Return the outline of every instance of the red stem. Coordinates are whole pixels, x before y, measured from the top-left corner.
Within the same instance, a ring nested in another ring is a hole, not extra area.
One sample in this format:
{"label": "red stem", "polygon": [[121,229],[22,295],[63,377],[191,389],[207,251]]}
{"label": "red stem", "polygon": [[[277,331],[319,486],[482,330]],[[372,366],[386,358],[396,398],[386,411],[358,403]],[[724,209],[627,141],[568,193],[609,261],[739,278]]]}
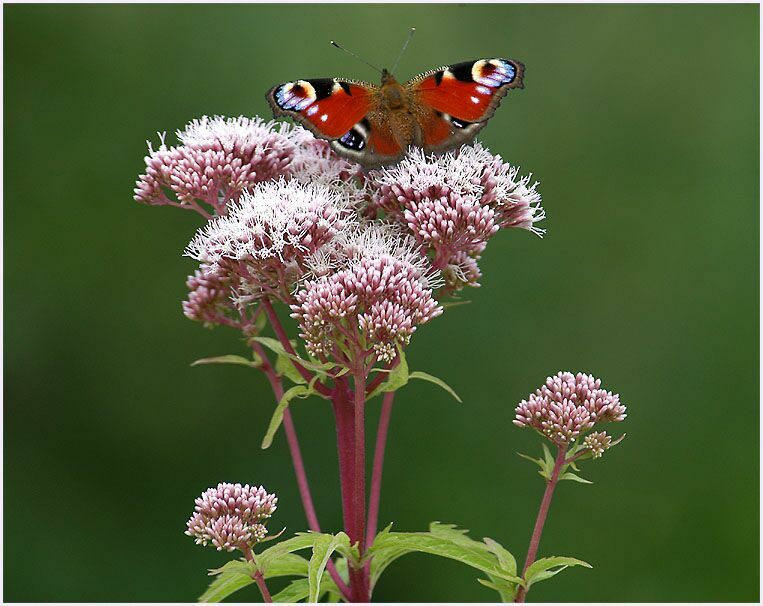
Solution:
{"label": "red stem", "polygon": [[[265,580],[262,574],[258,569],[254,572],[250,574],[257,584],[263,597],[264,602],[268,603],[272,603],[272,598],[265,582]],[[255,563],[250,545],[244,544],[241,548],[247,560],[252,563]]]}
{"label": "red stem", "polygon": [[[313,532],[321,532],[314,505],[295,428],[290,411],[286,409],[283,415],[283,423],[292,460],[299,490],[309,527]],[[265,352],[261,345],[256,342],[252,342],[252,346],[262,360],[261,368],[270,382],[276,401],[280,401],[283,394],[283,388],[281,380],[276,373]],[[350,594],[350,589],[342,579],[333,561],[329,560],[327,567],[330,575],[344,596],[349,600]]]}
{"label": "red stem", "polygon": [[[567,444],[562,445],[558,445],[558,451],[551,477],[547,484],[540,506],[531,538],[522,574],[524,576],[528,568],[535,560],[543,529],[549,510],[554,491],[558,482],[560,471],[565,463],[565,459],[567,448]],[[514,602],[520,603],[524,602],[527,591],[524,587],[520,587]]]}
{"label": "red stem", "polygon": [[383,471],[385,449],[392,408],[395,395],[395,391],[386,393],[384,397],[377,431],[369,505],[368,520],[366,536],[366,546],[370,546],[374,540],[377,530],[380,501],[381,484]]}

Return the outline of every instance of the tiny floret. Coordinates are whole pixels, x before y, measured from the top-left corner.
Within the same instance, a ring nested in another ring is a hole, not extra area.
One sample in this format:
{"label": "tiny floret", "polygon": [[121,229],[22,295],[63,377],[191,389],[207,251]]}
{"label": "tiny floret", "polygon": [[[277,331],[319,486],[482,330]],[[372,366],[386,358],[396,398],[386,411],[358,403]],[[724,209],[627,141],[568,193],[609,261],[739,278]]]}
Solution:
{"label": "tiny floret", "polygon": [[195,500],[195,510],[187,523],[185,534],[194,538],[197,544],[206,545],[210,542],[220,551],[232,551],[239,548],[244,552],[267,535],[266,522],[276,510],[277,498],[274,494],[269,494],[262,486],[258,487],[238,484],[221,483],[215,488],[210,488]]}
{"label": "tiny floret", "polygon": [[534,428],[556,444],[569,444],[579,436],[592,428],[595,424],[608,421],[615,422],[623,421],[626,416],[626,407],[621,404],[619,396],[601,388],[601,381],[588,374],[581,373],[559,372],[556,376],[547,378],[546,383],[518,405],[515,410],[516,415],[514,421],[517,426]]}
{"label": "tiny floret", "polygon": [[612,438],[605,432],[595,432],[586,436],[583,441],[584,445],[591,453],[593,458],[600,458],[603,454],[605,450],[609,449],[612,445]]}

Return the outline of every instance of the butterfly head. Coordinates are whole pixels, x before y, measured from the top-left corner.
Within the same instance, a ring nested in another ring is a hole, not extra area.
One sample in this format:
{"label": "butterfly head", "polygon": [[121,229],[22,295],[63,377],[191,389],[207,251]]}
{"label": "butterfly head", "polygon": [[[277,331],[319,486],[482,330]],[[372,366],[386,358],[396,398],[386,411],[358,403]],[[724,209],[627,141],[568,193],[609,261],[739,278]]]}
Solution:
{"label": "butterfly head", "polygon": [[385,68],[382,71],[381,82],[382,86],[389,84],[398,84],[395,78],[390,71]]}

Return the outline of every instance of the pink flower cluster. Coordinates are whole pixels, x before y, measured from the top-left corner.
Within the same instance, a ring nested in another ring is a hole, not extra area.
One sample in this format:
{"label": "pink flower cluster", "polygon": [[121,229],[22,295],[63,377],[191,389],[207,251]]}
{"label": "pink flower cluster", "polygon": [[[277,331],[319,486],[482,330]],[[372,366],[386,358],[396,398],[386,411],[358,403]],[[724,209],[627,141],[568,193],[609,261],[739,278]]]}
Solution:
{"label": "pink flower cluster", "polygon": [[[171,205],[194,209],[208,216],[207,207],[211,207],[215,214],[224,214],[227,202],[238,199],[242,192],[258,183],[287,174],[289,166],[296,153],[296,146],[291,137],[293,129],[287,125],[264,121],[259,118],[229,118],[205,116],[188,124],[183,131],[176,132],[181,145],[167,148],[162,135],[159,149],[153,150],[149,142],[149,155],[145,158],[146,172],[138,177],[135,190],[135,200],[154,205]],[[174,200],[166,194],[174,194]]]}
{"label": "pink flower cluster", "polygon": [[601,381],[588,374],[579,373],[575,375],[569,372],[559,372],[556,376],[547,378],[546,383],[526,400],[521,401],[515,410],[516,414],[514,424],[520,427],[531,427],[544,434],[548,439],[557,444],[568,444],[598,423],[609,421],[616,422],[623,421],[626,416],[626,407],[620,403],[619,395],[601,388]]}
{"label": "pink flower cluster", "polygon": [[426,275],[425,262],[412,248],[412,244],[388,226],[371,224],[360,228],[340,241],[333,260],[330,255],[322,257],[323,262],[340,265],[339,269],[323,272],[323,276],[305,282],[296,294],[296,303],[291,305],[292,317],[299,322],[302,338],[311,354],[318,357],[330,357],[342,361],[346,351],[356,351],[360,357],[371,356],[375,359],[388,362],[394,359],[398,346],[407,345],[416,328],[442,313],[442,309],[434,298],[432,288],[434,274]]}
{"label": "pink flower cluster", "polygon": [[274,494],[269,494],[264,488],[238,484],[221,483],[215,488],[210,488],[195,500],[195,510],[188,522],[185,534],[195,538],[197,544],[206,545],[210,542],[216,547],[218,551],[240,549],[244,550],[267,535],[267,530],[264,524],[276,510],[277,498]]}
{"label": "pink flower cluster", "polygon": [[518,178],[518,170],[477,144],[463,147],[455,153],[427,156],[420,150],[413,150],[407,158],[394,167],[377,171],[369,175],[368,184],[372,193],[371,206],[404,225],[425,250],[432,253],[434,267],[444,270],[445,279],[453,286],[476,285],[480,275],[476,262],[489,240],[499,229],[517,227],[542,235],[543,231],[534,225],[545,217],[536,184],[530,185],[530,177]]}
{"label": "pink flower cluster", "polygon": [[232,299],[231,278],[203,264],[201,269],[196,271],[193,275],[188,277],[186,284],[189,290],[187,300],[182,303],[184,315],[191,320],[199,321],[208,326],[224,323],[234,309]]}
{"label": "pink flower cluster", "polygon": [[199,231],[187,247],[186,254],[197,260],[219,276],[223,276],[244,292],[255,299],[263,293],[269,292],[280,298],[285,297],[290,287],[304,271],[304,260],[353,223],[355,215],[354,201],[340,190],[313,184],[304,184],[296,180],[282,180],[258,184],[253,190],[244,192],[238,202],[230,202],[227,215],[215,218]]}

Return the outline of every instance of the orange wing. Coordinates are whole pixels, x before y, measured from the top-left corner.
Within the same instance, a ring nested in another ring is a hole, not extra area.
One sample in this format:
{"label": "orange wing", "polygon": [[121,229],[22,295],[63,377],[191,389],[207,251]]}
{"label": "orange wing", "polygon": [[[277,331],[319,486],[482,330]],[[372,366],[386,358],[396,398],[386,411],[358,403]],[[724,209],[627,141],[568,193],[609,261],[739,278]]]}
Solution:
{"label": "orange wing", "polygon": [[412,80],[406,85],[412,89],[420,103],[437,111],[465,122],[481,122],[490,118],[509,88],[523,88],[524,65],[511,59],[482,59],[448,66],[423,74]]}
{"label": "orange wing", "polygon": [[294,80],[274,87],[267,93],[267,98],[276,116],[287,115],[301,123],[318,137],[330,140],[338,139],[350,131],[352,127],[366,116],[370,107],[370,94],[375,87],[368,83],[331,79]]}

